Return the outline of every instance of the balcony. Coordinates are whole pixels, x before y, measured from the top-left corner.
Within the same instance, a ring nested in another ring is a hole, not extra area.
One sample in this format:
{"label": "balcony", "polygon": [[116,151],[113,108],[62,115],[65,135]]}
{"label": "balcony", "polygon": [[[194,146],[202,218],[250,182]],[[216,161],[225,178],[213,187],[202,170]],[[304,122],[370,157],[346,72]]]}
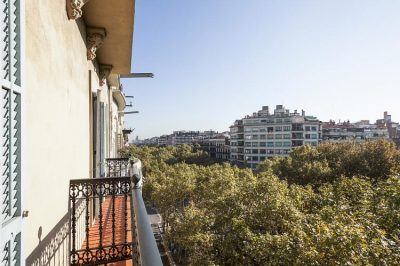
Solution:
{"label": "balcony", "polygon": [[160,256],[143,201],[141,193],[142,176],[141,171],[141,164],[140,160],[116,159],[106,159],[107,178],[78,179],[70,181],[69,194],[69,211],[70,217],[69,252],[70,265],[162,265]]}

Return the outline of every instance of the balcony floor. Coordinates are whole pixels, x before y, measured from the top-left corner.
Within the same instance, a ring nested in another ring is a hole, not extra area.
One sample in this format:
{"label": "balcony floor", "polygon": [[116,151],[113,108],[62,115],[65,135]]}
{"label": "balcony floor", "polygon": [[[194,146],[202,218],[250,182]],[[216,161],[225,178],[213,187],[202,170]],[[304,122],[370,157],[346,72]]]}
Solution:
{"label": "balcony floor", "polygon": [[[102,246],[112,245],[112,199],[109,195],[104,201],[102,205],[102,230],[103,233],[102,238]],[[124,196],[115,196],[115,243],[124,243],[125,238],[124,227]],[[92,248],[98,247],[100,242],[99,227],[100,223],[99,220],[95,220],[95,221],[89,230],[89,247]],[[127,233],[126,237],[128,242],[132,242],[131,219],[131,212],[130,197],[128,197],[127,202]],[[132,260],[123,261],[112,263],[107,263],[107,265],[112,266],[129,266],[133,265]],[[83,242],[82,249],[86,248],[86,241]]]}

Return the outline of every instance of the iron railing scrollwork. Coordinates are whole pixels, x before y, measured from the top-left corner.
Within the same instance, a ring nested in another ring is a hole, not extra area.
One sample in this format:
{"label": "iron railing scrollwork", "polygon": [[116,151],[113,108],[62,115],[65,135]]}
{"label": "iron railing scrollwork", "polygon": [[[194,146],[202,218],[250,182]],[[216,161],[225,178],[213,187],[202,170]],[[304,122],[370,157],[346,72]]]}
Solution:
{"label": "iron railing scrollwork", "polygon": [[70,253],[69,258],[71,266],[86,265],[97,265],[132,259],[134,265],[153,266],[163,265],[161,260],[141,193],[141,187],[143,179],[140,160],[134,159],[114,158],[116,159],[106,159],[106,178],[77,179],[70,181],[69,194],[70,231],[69,236]]}
{"label": "iron railing scrollwork", "polygon": [[[134,230],[135,222],[131,219],[135,216],[131,212],[132,200],[131,196],[132,190],[132,185],[129,176],[125,177],[112,177],[88,179],[81,179],[71,180],[69,190],[70,230],[70,265],[94,265],[105,264],[125,260],[131,260],[137,252],[137,245],[128,237]],[[84,201],[85,211],[84,234],[84,241],[78,241],[77,232],[78,232],[77,207],[82,204],[81,201]],[[98,211],[93,211],[99,215],[93,216],[91,210],[92,205],[98,207]],[[93,202],[97,199],[97,206]]]}
{"label": "iron railing scrollwork", "polygon": [[130,163],[129,158],[107,158],[105,162],[106,166],[106,177],[116,177],[129,176],[129,167]]}

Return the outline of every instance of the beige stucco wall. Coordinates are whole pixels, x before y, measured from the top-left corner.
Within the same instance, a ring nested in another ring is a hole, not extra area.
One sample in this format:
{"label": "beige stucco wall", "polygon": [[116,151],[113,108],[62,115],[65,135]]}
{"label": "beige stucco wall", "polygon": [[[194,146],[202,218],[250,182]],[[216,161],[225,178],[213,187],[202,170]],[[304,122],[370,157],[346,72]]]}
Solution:
{"label": "beige stucco wall", "polygon": [[[24,173],[23,209],[29,211],[29,216],[23,221],[23,241],[25,258],[40,247],[38,233],[42,229],[41,237],[42,241],[64,216],[67,212],[69,179],[88,178],[90,171],[90,132],[89,109],[89,70],[93,70],[92,81],[92,86],[98,86],[98,78],[93,69],[93,63],[86,60],[85,28],[82,20],[74,21],[68,20],[64,0],[26,1],[26,64],[25,97],[26,101],[24,134],[25,138],[24,156],[25,160]],[[56,262],[54,257],[54,264],[63,265],[63,262]]]}

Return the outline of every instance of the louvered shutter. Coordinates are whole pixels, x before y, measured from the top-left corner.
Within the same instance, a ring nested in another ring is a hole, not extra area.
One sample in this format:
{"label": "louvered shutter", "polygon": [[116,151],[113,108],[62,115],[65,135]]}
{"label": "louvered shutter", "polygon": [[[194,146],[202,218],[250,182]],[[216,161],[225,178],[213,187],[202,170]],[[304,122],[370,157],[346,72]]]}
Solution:
{"label": "louvered shutter", "polygon": [[18,0],[0,0],[0,22],[1,28],[0,35],[1,62],[0,115],[1,138],[0,169],[1,187],[0,194],[0,265],[21,265],[21,259],[21,193],[21,96],[22,92],[21,87],[21,31],[20,6],[22,1]]}

